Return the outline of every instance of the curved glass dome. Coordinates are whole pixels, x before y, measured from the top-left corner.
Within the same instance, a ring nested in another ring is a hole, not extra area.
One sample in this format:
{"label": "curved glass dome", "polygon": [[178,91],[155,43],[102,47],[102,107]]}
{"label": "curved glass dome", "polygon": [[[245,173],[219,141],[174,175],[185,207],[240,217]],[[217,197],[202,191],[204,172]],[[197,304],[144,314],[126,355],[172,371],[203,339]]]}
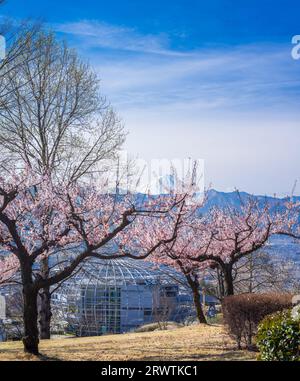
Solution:
{"label": "curved glass dome", "polygon": [[85,263],[80,271],[62,285],[53,295],[53,308],[55,321],[65,322],[66,330],[80,336],[86,336],[99,335],[107,333],[122,333],[151,322],[168,320],[177,321],[182,321],[188,316],[193,314],[193,305],[191,296],[181,274],[166,266],[158,266],[145,261],[129,259],[120,259],[116,260],[92,260]]}

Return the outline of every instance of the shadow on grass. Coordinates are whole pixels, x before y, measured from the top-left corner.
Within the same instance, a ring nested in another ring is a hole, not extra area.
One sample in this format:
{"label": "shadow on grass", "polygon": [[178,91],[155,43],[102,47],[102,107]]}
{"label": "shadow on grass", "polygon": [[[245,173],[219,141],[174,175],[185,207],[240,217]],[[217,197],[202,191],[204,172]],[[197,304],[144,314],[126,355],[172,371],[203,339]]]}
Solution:
{"label": "shadow on grass", "polygon": [[36,356],[40,361],[63,361],[60,358],[48,356],[44,354],[42,354],[40,352],[40,354]]}

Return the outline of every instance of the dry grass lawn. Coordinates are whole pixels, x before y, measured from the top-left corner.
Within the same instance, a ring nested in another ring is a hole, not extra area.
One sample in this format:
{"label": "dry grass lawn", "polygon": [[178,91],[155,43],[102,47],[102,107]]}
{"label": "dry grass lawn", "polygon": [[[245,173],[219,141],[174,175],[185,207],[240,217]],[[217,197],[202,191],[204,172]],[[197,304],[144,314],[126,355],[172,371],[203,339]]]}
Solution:
{"label": "dry grass lawn", "polygon": [[255,360],[255,353],[244,351],[237,351],[233,342],[224,331],[222,325],[213,325],[209,326],[201,325],[196,325],[165,331],[158,331],[143,333],[133,333],[117,335],[110,335],[98,337],[78,338],[54,339],[41,342],[40,347],[41,356],[39,357],[25,355],[22,351],[22,346],[21,342],[12,342],[0,343],[0,360],[89,360],[98,361],[119,360],[123,361],[130,360],[173,360],[177,361],[184,360]]}

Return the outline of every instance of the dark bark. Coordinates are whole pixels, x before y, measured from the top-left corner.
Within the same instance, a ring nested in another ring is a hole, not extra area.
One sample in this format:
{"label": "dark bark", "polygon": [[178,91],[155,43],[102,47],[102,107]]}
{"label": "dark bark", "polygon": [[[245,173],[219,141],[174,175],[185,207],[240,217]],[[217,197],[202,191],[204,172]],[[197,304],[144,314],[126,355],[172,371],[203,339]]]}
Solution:
{"label": "dark bark", "polygon": [[199,321],[199,323],[206,324],[207,324],[207,321],[202,308],[200,297],[200,293],[198,288],[196,286],[193,290],[193,296],[194,304],[196,309],[197,317]]}
{"label": "dark bark", "polygon": [[189,284],[193,294],[193,298],[194,304],[196,310],[197,316],[197,318],[201,324],[207,324],[207,321],[202,308],[200,297],[199,287],[199,283],[197,279],[193,279],[191,275],[187,274],[186,273],[186,278]]}
{"label": "dark bark", "polygon": [[225,296],[224,277],[221,267],[218,264],[217,269],[217,278],[218,282],[219,296],[221,299]]}
{"label": "dark bark", "polygon": [[39,293],[39,319],[38,321],[39,325],[40,339],[50,339],[51,332],[50,327],[51,319],[52,315],[51,308],[51,295],[49,287],[44,287],[46,288],[41,289]]}
{"label": "dark bark", "polygon": [[[39,319],[38,321],[39,325],[40,339],[50,339],[51,332],[50,327],[52,314],[51,309],[51,295],[49,286],[46,286],[39,291],[38,309],[39,315]],[[42,279],[47,279],[49,276],[49,265],[48,258],[42,259],[40,264],[41,268],[40,270]]]}
{"label": "dark bark", "polygon": [[232,265],[230,262],[229,264],[225,264],[222,266],[222,270],[224,275],[225,291],[225,296],[235,295],[234,294],[233,278],[232,273]]}
{"label": "dark bark", "polygon": [[39,339],[38,330],[38,326],[37,322],[38,318],[37,303],[37,291],[31,286],[23,286],[23,308],[24,330],[24,338],[23,336],[24,351],[31,354],[38,355],[39,351],[38,350]]}
{"label": "dark bark", "polygon": [[23,294],[23,311],[24,333],[23,341],[24,347],[24,352],[36,355],[39,353],[38,348],[39,341],[38,326],[38,313],[37,302],[38,290],[35,286],[33,282],[32,265],[29,259],[28,258],[21,260],[21,272],[23,288],[22,290]]}

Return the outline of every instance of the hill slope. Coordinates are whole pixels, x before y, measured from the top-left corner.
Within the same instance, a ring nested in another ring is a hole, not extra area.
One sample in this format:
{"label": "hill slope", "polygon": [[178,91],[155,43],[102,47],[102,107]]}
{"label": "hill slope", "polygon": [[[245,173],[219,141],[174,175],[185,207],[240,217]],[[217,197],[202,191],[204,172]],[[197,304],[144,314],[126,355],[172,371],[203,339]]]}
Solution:
{"label": "hill slope", "polygon": [[[201,361],[214,360],[254,360],[256,355],[252,352],[242,351],[236,351],[234,344],[225,332],[222,326],[213,325],[209,326],[201,325],[195,325],[167,331],[159,331],[143,333],[134,333],[96,337],[60,339],[42,341],[40,347],[41,354],[40,360],[82,360],[103,361],[119,360],[123,361],[130,360],[174,360],[178,361],[185,360],[197,360]],[[0,343],[0,360],[38,360],[38,358],[25,355],[22,351],[22,345],[19,341],[9,343]]]}

